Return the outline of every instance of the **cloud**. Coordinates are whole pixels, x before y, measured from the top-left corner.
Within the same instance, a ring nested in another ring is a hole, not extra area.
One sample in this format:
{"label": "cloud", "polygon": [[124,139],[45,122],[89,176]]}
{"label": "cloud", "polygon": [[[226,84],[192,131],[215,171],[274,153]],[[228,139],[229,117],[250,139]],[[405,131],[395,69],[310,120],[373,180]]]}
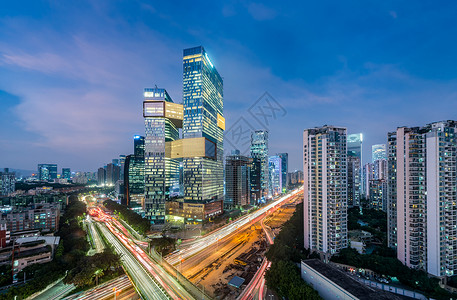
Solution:
{"label": "cloud", "polygon": [[260,3],[250,3],[247,8],[249,13],[255,20],[260,21],[271,20],[275,18],[277,14],[275,10],[272,9],[265,6],[264,4]]}
{"label": "cloud", "polygon": [[397,19],[397,12],[395,11],[389,11],[389,14],[392,18]]}

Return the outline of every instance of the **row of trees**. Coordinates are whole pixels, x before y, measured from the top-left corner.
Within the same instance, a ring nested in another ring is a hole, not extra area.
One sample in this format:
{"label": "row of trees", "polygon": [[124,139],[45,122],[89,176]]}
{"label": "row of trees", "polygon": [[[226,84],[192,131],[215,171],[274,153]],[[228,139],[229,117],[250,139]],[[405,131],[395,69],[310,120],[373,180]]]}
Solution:
{"label": "row of trees", "polygon": [[395,277],[403,284],[415,290],[417,290],[435,299],[450,299],[451,297],[456,298],[456,296],[439,287],[439,283],[438,279],[428,277],[427,273],[423,271],[411,269],[401,263],[397,258],[393,257],[388,253],[389,256],[381,256],[379,252],[371,254],[359,254],[354,248],[347,248],[340,251],[339,255],[331,257],[331,261],[349,265],[359,268],[369,269],[379,274],[391,277]]}
{"label": "row of trees", "polygon": [[272,263],[270,268],[265,275],[267,286],[272,289],[280,296],[291,300],[300,299],[321,299],[317,292],[303,280],[300,275],[300,270],[297,264],[303,259],[308,258],[309,252],[304,248],[303,223],[303,204],[301,203],[296,206],[294,214],[283,226],[280,232],[266,254],[267,259]]}
{"label": "row of trees", "polygon": [[150,229],[150,221],[129,209],[127,206],[119,204],[111,200],[105,200],[104,204],[106,208],[112,211],[119,216],[122,220],[126,221],[129,225],[139,233],[145,235]]}

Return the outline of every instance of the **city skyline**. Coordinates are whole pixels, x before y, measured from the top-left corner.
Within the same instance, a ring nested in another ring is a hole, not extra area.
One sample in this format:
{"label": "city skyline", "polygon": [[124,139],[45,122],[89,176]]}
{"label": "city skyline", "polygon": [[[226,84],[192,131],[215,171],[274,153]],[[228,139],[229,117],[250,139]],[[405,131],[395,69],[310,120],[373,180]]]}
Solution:
{"label": "city skyline", "polygon": [[[325,4],[297,4],[293,6],[254,3],[208,4],[204,7],[215,14],[206,20],[197,19],[200,6],[173,7],[166,3],[112,5],[108,2],[84,5],[33,2],[27,10],[17,4],[8,3],[0,14],[3,29],[0,33],[0,105],[2,130],[0,137],[2,148],[0,167],[34,170],[38,163],[46,162],[83,171],[96,171],[99,166],[120,154],[130,154],[131,138],[136,134],[144,135],[143,120],[137,116],[142,104],[141,89],[155,84],[166,87],[174,101],[182,104],[181,71],[181,49],[196,45],[204,45],[224,78],[225,86],[224,96],[226,125],[227,130],[267,91],[285,108],[288,117],[275,119],[268,127],[271,153],[288,152],[290,170],[301,169],[301,130],[326,124],[348,127],[348,133],[364,132],[363,164],[370,160],[371,145],[387,143],[387,133],[401,126],[414,126],[455,118],[456,98],[454,72],[456,62],[452,55],[456,47],[452,14],[456,4],[447,3],[436,8],[417,3],[413,6],[391,2],[378,4],[371,9],[361,2],[353,7],[334,2],[329,12]],[[439,100],[441,105],[432,110],[426,109],[431,100]],[[248,120],[255,130],[265,129],[252,120]],[[331,22],[326,22],[328,13],[332,15]],[[227,145],[224,149],[227,155],[231,150]]]}

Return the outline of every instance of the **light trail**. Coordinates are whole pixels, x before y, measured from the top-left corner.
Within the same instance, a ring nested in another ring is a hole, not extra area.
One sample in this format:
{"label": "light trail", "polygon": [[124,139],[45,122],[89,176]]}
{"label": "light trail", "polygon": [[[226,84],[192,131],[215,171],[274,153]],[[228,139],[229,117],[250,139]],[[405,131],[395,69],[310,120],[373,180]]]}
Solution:
{"label": "light trail", "polygon": [[191,242],[186,248],[171,254],[165,258],[170,264],[174,265],[178,264],[181,259],[185,260],[187,258],[201,251],[205,248],[215,243],[219,240],[233,233],[247,225],[254,224],[262,218],[264,214],[274,212],[283,202],[288,200],[303,190],[303,186],[288,194],[259,209],[252,213],[242,217],[214,231],[209,234]]}

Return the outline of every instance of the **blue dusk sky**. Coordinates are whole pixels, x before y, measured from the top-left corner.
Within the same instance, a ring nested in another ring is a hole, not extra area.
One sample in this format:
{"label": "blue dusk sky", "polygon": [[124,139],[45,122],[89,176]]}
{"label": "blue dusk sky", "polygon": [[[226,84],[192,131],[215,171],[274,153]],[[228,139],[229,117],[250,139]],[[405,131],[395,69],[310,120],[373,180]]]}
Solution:
{"label": "blue dusk sky", "polygon": [[[38,163],[53,163],[76,170],[93,171],[122,154],[132,154],[134,134],[144,134],[142,111],[142,88],[156,86],[166,88],[175,102],[182,103],[182,49],[202,44],[224,80],[224,113],[228,130],[238,123],[248,129],[268,128],[270,135],[270,154],[288,151],[290,169],[302,169],[302,130],[326,124],[347,127],[349,133],[363,132],[364,136],[364,162],[371,159],[371,144],[385,143],[387,132],[395,130],[399,126],[420,126],[434,121],[457,118],[457,1],[298,1],[294,2],[206,1],[42,1],[3,1],[0,11],[0,167],[34,170]],[[271,111],[268,125],[250,114],[250,106],[268,107],[257,101],[267,91],[281,110]],[[230,136],[231,144],[242,143]],[[232,148],[226,140],[225,150]]]}

